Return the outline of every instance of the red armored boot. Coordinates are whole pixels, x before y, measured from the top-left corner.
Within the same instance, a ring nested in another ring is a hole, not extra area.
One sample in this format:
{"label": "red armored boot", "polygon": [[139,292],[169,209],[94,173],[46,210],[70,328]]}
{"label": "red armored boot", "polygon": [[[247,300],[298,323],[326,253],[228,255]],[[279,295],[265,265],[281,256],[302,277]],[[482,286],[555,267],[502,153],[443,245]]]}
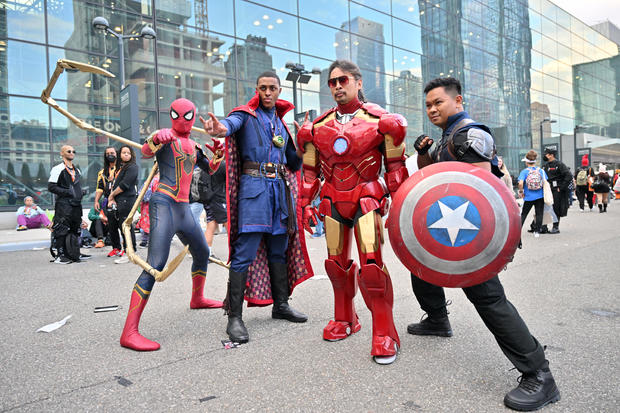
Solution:
{"label": "red armored boot", "polygon": [[131,297],[130,305],[125,325],[120,340],[120,345],[138,351],[154,351],[159,349],[160,347],[159,343],[148,339],[139,334],[138,327],[141,315],[147,303],[150,293],[141,288],[138,284],[135,284]]}
{"label": "red armored boot", "polygon": [[220,301],[208,299],[205,297],[203,292],[206,279],[206,272],[201,270],[196,271],[192,272],[192,295],[190,303],[190,309],[215,308],[222,308],[224,304]]}
{"label": "red armored boot", "polygon": [[359,286],[366,304],[372,314],[373,328],[373,338],[371,354],[377,364],[390,364],[395,361],[400,343],[399,337],[394,324],[392,311],[393,303],[393,291],[390,277],[385,266],[381,269],[375,264],[362,265],[359,278]]}
{"label": "red armored boot", "polygon": [[331,281],[334,292],[334,309],[335,313],[334,320],[330,320],[323,332],[323,339],[330,341],[336,341],[344,339],[350,335],[359,331],[361,328],[355,309],[354,300],[358,288],[357,283],[357,265],[350,259],[346,270],[339,266],[336,260],[328,259],[325,262],[326,271]]}

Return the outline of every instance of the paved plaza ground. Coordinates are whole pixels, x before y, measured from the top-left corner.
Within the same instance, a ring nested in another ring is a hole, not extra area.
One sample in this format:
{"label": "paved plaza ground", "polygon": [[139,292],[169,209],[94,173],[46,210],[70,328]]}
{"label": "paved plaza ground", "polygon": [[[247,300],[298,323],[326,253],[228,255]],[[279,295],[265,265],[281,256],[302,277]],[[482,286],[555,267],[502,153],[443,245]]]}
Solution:
{"label": "paved plaza ground", "polygon": [[[187,259],[166,282],[157,284],[142,319],[141,332],[163,345],[158,352],[138,353],[121,347],[118,343],[134,282],[140,271],[134,264],[115,265],[104,250],[90,250],[92,261],[64,266],[50,264],[47,250],[0,252],[0,369],[0,411],[25,412],[85,411],[128,412],[192,411],[431,412],[507,412],[502,402],[505,393],[517,384],[518,372],[509,363],[461,290],[448,290],[454,338],[416,337],[406,333],[406,325],[423,316],[411,291],[409,274],[395,257],[388,243],[384,255],[394,283],[394,315],[403,346],[395,364],[379,366],[370,359],[371,319],[360,294],[356,302],[363,330],[342,342],[323,342],[321,332],[333,313],[331,282],[324,277],[308,280],[296,289],[290,304],[310,315],[307,324],[293,324],[270,318],[271,307],[244,309],[244,319],[252,341],[236,349],[224,349],[226,318],[221,310],[189,310],[191,259]],[[547,356],[563,397],[561,401],[544,409],[548,412],[617,412],[620,405],[620,369],[618,345],[620,326],[620,201],[613,201],[608,213],[579,213],[575,206],[562,221],[560,235],[544,235],[537,239],[524,231],[523,246],[501,277],[508,296],[540,342],[547,347]],[[227,273],[223,268],[211,264],[207,278],[207,296],[224,298]],[[324,276],[325,238],[307,238],[315,274]],[[38,328],[73,314],[72,318],[61,328],[50,333],[35,333]],[[226,235],[215,238],[215,254],[226,257]],[[121,305],[116,312],[93,313],[94,306]],[[3,242],[15,240],[4,231]]]}

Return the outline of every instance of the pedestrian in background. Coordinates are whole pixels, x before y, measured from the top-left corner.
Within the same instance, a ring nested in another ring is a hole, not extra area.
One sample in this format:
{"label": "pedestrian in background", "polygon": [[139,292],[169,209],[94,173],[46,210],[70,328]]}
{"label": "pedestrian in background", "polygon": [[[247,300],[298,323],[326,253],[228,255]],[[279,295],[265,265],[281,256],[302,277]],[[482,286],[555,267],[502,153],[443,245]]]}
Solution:
{"label": "pedestrian in background", "polygon": [[152,194],[156,192],[159,181],[159,172],[157,172],[151,181],[147,190],[140,205],[140,218],[136,227],[136,228],[140,229],[141,235],[141,241],[139,245],[142,248],[147,248],[148,246],[150,230],[150,221],[149,204]]}
{"label": "pedestrian in background", "polygon": [[593,206],[593,193],[590,187],[594,177],[594,171],[589,165],[588,155],[584,154],[581,160],[581,167],[575,172],[576,194],[578,199],[580,211],[585,212],[585,202],[587,202],[591,213]]}
{"label": "pedestrian in background", "polygon": [[566,165],[556,158],[557,154],[557,150],[550,148],[546,148],[544,155],[547,161],[543,167],[544,171],[546,172],[553,196],[553,209],[557,217],[558,221],[554,223],[552,228],[549,232],[545,224],[540,233],[545,233],[556,234],[560,232],[559,227],[561,217],[566,217],[569,204],[568,200],[569,194],[569,186],[573,179],[569,169]]}
{"label": "pedestrian in background", "polygon": [[[133,149],[127,145],[123,145],[119,151],[119,156],[116,161],[115,176],[112,182],[112,190],[108,198],[107,206],[110,236],[113,245],[113,249],[118,251],[115,255],[121,257],[114,262],[120,265],[129,261],[126,255],[127,244],[125,239],[122,235],[121,226],[126,219],[137,197],[137,191],[138,169]],[[134,250],[136,245],[133,223],[131,229],[131,239]],[[124,247],[121,251],[121,238]]]}
{"label": "pedestrian in background", "polygon": [[17,217],[17,231],[22,231],[30,229],[45,227],[51,228],[51,223],[45,212],[35,204],[31,196],[26,196],[24,199],[24,205],[19,208],[16,213]]}
{"label": "pedestrian in background", "polygon": [[68,144],[61,147],[62,162],[52,168],[48,182],[48,191],[56,196],[55,209],[52,231],[52,243],[51,248],[52,254],[55,258],[54,263],[61,264],[68,264],[91,258],[90,255],[80,253],[79,238],[82,221],[82,209],[81,200],[84,195],[81,186],[81,172],[73,163],[75,152],[74,148]]}
{"label": "pedestrian in background", "polygon": [[498,156],[498,167],[503,174],[501,178],[502,180],[511,191],[514,195],[514,190],[512,182],[512,178],[502,158]]}
{"label": "pedestrian in background", "polygon": [[537,153],[531,149],[522,160],[527,167],[521,171],[518,178],[519,195],[524,201],[521,214],[521,226],[523,224],[532,207],[535,209],[534,237],[538,238],[542,227],[544,204],[544,193],[543,189],[544,183],[547,179],[545,171],[535,166],[537,157]]}
{"label": "pedestrian in background", "polygon": [[598,168],[598,172],[595,178],[594,182],[592,186],[596,194],[599,211],[599,213],[607,212],[608,199],[611,183],[611,178],[606,169],[606,165],[600,163]]}

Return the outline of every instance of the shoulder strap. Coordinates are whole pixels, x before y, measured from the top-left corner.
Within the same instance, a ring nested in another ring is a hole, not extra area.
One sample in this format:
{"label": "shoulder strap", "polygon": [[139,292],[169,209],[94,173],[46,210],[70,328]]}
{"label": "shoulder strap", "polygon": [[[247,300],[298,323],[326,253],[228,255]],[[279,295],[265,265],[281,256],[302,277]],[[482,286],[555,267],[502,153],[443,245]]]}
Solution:
{"label": "shoulder strap", "polygon": [[448,141],[451,142],[455,134],[461,129],[470,124],[475,123],[473,120],[468,118],[464,118],[454,126],[449,136]]}

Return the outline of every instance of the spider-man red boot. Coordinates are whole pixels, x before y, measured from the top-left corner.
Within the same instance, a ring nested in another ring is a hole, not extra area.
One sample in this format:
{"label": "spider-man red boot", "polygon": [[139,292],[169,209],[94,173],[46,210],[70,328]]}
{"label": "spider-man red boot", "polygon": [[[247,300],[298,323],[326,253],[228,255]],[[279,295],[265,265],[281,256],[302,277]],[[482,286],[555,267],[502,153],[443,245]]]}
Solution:
{"label": "spider-man red boot", "polygon": [[190,303],[190,309],[215,308],[222,308],[224,304],[220,301],[214,300],[209,299],[205,297],[203,292],[206,279],[206,272],[202,270],[197,270],[192,272],[192,295]]}
{"label": "spider-man red boot", "polygon": [[159,343],[148,339],[139,334],[138,328],[141,315],[147,303],[150,293],[150,292],[143,289],[136,283],[132,292],[128,314],[120,340],[120,345],[138,351],[154,351],[159,349],[160,347]]}

